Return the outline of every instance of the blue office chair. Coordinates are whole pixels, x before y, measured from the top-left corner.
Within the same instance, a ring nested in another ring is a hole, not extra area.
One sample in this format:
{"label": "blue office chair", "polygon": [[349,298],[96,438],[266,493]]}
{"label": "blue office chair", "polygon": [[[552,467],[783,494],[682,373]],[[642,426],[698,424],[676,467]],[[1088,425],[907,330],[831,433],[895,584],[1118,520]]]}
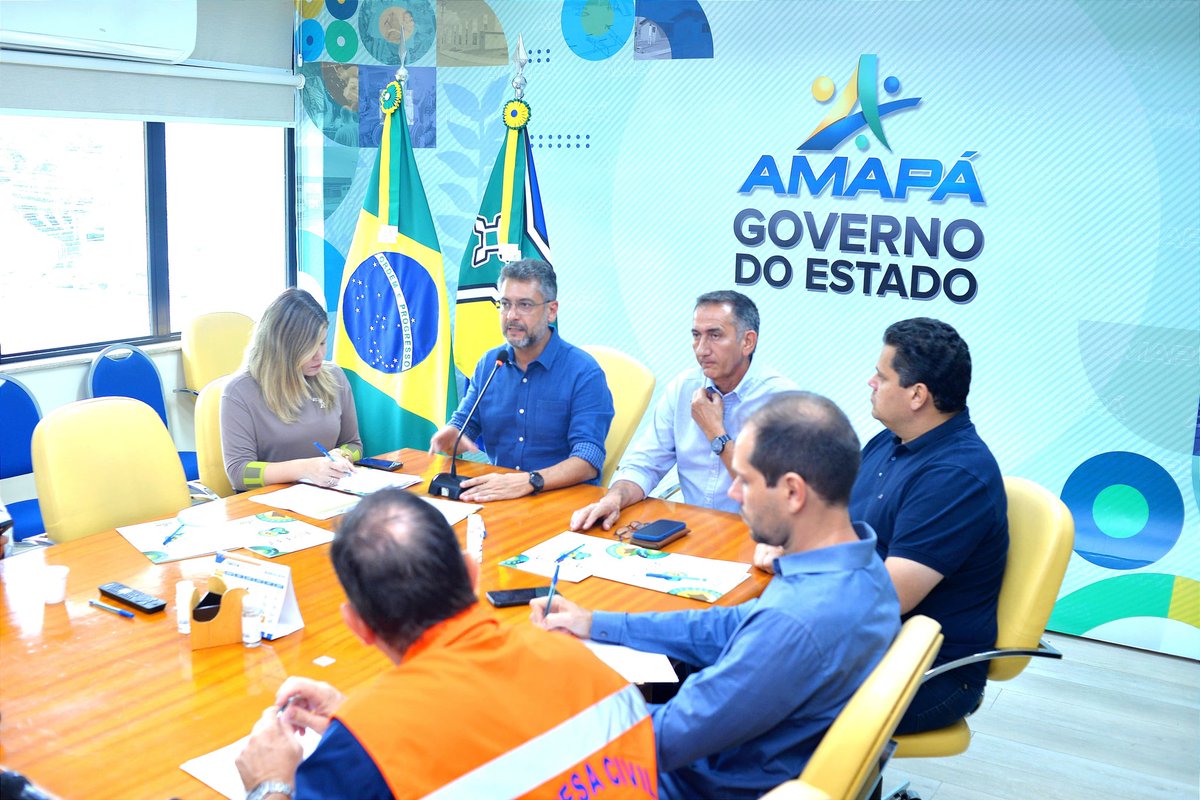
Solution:
{"label": "blue office chair", "polygon": [[[15,477],[32,473],[31,442],[33,431],[42,416],[35,398],[21,382],[10,376],[0,373],[0,419],[5,420],[0,430],[0,479]],[[44,524],[37,498],[5,504],[13,520],[14,540],[18,541],[44,532]]]}
{"label": "blue office chair", "polygon": [[[157,369],[147,354],[139,348],[130,344],[116,344],[105,348],[94,357],[87,378],[89,397],[128,397],[142,401],[153,409],[168,429],[166,409],[161,378]],[[197,480],[199,476],[196,451],[180,451],[179,456],[188,481]]]}

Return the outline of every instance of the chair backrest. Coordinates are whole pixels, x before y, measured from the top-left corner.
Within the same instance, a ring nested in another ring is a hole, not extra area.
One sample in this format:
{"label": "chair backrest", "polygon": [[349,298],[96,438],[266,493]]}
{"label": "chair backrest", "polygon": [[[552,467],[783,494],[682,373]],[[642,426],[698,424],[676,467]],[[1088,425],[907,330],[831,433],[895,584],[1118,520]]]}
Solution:
{"label": "chair backrest", "polygon": [[[1056,600],[1073,549],[1074,523],[1072,515],[1061,499],[1033,481],[1008,475],[1004,480],[1008,506],[1009,544],[1005,573],[1000,592],[997,615],[998,621],[997,648],[1037,648]],[[1029,658],[1003,658],[990,661],[989,678],[993,680],[1008,680],[1020,673],[1029,662]]]}
{"label": "chair backrest", "polygon": [[47,532],[53,541],[61,542],[79,538],[122,525],[136,523],[175,513],[190,505],[189,493],[182,467],[172,439],[153,410],[143,402],[123,397],[104,397],[73,402],[48,413],[36,427],[32,440],[33,472]]}
{"label": "chair backrest", "polygon": [[194,317],[181,331],[181,349],[185,388],[198,392],[216,378],[233,373],[239,369],[255,323],[249,316],[235,312],[212,312]]}
{"label": "chair backrest", "polygon": [[600,345],[586,345],[581,348],[595,358],[605,373],[606,381],[613,396],[615,414],[605,443],[606,457],[600,485],[607,486],[637,428],[648,405],[656,384],[655,378],[648,368],[632,357],[616,349]]}
{"label": "chair backrest", "polygon": [[883,658],[851,698],[825,734],[798,780],[785,783],[768,794],[763,800],[796,800],[802,797],[819,796],[809,790],[814,789],[835,800],[854,800],[868,795],[875,785],[885,748],[920,685],[922,675],[933,661],[941,645],[942,639],[940,624],[930,618],[919,615],[907,620]]}
{"label": "chair backrest", "polygon": [[41,417],[40,407],[31,392],[18,380],[8,375],[0,373],[0,417],[3,421],[0,431],[0,478],[7,478],[32,473],[31,442],[33,431]]}
{"label": "chair backrest", "polygon": [[127,397],[140,400],[151,407],[159,416],[164,426],[168,425],[162,382],[156,367],[146,353],[134,345],[121,343],[106,347],[94,356],[87,378],[89,397]]}
{"label": "chair backrest", "polygon": [[226,375],[218,378],[208,383],[200,392],[195,409],[195,434],[199,479],[202,484],[220,497],[227,497],[234,494],[234,490],[228,479],[224,464],[220,423],[220,402],[224,388],[231,376]]}

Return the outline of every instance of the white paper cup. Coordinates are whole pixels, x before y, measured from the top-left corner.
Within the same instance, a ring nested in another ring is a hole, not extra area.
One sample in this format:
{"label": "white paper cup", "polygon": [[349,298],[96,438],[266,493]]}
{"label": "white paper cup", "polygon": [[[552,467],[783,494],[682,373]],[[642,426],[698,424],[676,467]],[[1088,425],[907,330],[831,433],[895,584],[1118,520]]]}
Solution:
{"label": "white paper cup", "polygon": [[69,567],[61,565],[47,565],[43,571],[43,582],[44,600],[46,604],[55,604],[64,602],[66,594],[66,589]]}

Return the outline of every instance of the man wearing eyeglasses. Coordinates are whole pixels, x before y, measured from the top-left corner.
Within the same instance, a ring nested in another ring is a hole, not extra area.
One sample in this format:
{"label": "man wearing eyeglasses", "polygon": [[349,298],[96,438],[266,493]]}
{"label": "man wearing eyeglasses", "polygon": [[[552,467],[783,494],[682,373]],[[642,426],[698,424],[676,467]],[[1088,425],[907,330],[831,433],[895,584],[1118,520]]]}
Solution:
{"label": "man wearing eyeglasses", "polygon": [[[592,356],[564,341],[550,325],[556,320],[558,308],[556,275],[550,264],[531,258],[505,264],[498,280],[501,329],[508,344],[489,350],[477,364],[468,391],[450,421],[431,439],[430,452],[450,453],[461,430],[460,452],[484,450],[493,464],[521,472],[480,476],[463,481],[462,501],[483,502],[515,498],[585,482],[596,483],[605,462],[605,441],[615,410],[603,371]],[[502,361],[469,424],[465,420],[498,360]]]}

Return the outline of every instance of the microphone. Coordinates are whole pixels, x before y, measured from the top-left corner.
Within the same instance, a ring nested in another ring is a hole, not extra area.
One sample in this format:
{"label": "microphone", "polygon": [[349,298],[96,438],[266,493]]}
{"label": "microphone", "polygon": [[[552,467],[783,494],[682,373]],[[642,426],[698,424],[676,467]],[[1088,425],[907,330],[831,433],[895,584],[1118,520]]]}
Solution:
{"label": "microphone", "polygon": [[457,476],[457,457],[459,444],[472,417],[479,405],[492,380],[499,369],[510,361],[507,350],[502,350],[496,360],[492,370],[477,396],[476,400],[465,419],[458,435],[455,440],[451,455],[451,463],[449,472],[442,473],[436,476],[430,481],[429,494],[454,500],[458,500],[462,492],[461,483],[468,478]]}

